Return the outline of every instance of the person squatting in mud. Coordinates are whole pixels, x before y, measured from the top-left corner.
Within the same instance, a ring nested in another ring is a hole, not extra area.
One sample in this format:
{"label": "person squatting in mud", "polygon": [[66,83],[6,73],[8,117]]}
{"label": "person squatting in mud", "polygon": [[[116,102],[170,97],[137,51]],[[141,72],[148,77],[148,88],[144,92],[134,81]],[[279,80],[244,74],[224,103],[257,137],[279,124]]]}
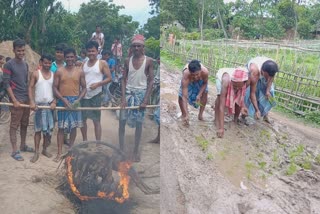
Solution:
{"label": "person squatting in mud", "polygon": [[252,59],[248,62],[247,67],[249,71],[249,75],[250,85],[246,92],[245,99],[245,103],[248,109],[248,115],[253,117],[253,115],[256,119],[260,119],[260,117],[263,117],[263,120],[269,123],[271,122],[268,116],[268,113],[276,104],[273,98],[275,94],[274,93],[274,86],[273,82],[275,74],[279,71],[278,66],[276,62],[266,57],[257,57]]}
{"label": "person squatting in mud", "polygon": [[[87,88],[87,92],[81,101],[81,107],[101,107],[102,99],[101,94],[102,96],[102,87],[111,81],[111,74],[108,66],[105,60],[100,60],[97,58],[99,45],[96,41],[89,41],[86,45],[87,55],[89,59],[83,64],[82,69],[84,71],[86,84]],[[81,130],[83,141],[87,141],[87,120],[88,118],[92,120],[94,125],[94,129],[96,140],[100,141],[102,133],[101,132],[101,111],[87,110],[82,112],[83,126]],[[106,77],[104,80],[104,76]]]}
{"label": "person squatting in mud", "polygon": [[183,125],[189,125],[189,115],[187,103],[188,103],[196,108],[200,107],[198,118],[199,120],[203,120],[203,113],[207,102],[208,92],[208,78],[209,74],[208,69],[201,64],[199,60],[193,60],[183,68],[183,75],[179,91],[179,98],[178,100],[180,109],[182,113]]}
{"label": "person squatting in mud", "polygon": [[134,155],[133,160],[139,163],[140,159],[139,150],[139,146],[141,139],[142,129],[142,125],[144,120],[145,108],[147,105],[152,91],[154,79],[153,62],[152,58],[148,57],[144,54],[144,37],[138,34],[132,38],[131,43],[130,51],[133,55],[125,60],[125,70],[124,75],[122,81],[122,102],[121,107],[124,108],[127,106],[140,106],[140,109],[136,110],[128,110],[130,111],[122,110],[120,111],[119,130],[119,137],[120,149],[124,151],[124,145],[125,127],[126,123],[131,127],[136,128],[135,133],[135,138]]}
{"label": "person squatting in mud", "polygon": [[[57,106],[65,107],[71,109],[76,108],[80,105],[80,101],[85,95],[87,90],[86,85],[85,75],[81,68],[75,66],[76,56],[76,52],[73,48],[69,48],[64,51],[64,55],[66,63],[66,66],[58,69],[54,76],[54,81],[53,90],[55,95],[58,99]],[[58,151],[55,160],[57,162],[59,162],[62,151],[62,146],[64,139],[64,132],[70,133],[70,146],[73,146],[77,133],[76,128],[81,128],[83,125],[82,116],[80,111],[58,111],[58,136],[57,134]]]}
{"label": "person squatting in mud", "polygon": [[[40,59],[41,64],[41,68],[31,74],[31,77],[29,85],[29,90],[28,92],[30,100],[30,108],[35,111],[34,120],[34,133],[35,153],[33,157],[30,161],[33,163],[39,159],[39,149],[41,138],[41,131],[43,135],[43,147],[42,154],[47,157],[51,159],[52,155],[46,151],[51,141],[51,136],[54,126],[53,110],[56,106],[56,100],[53,94],[53,79],[54,74],[50,70],[51,65],[53,60],[52,56],[47,54],[43,54]],[[50,106],[52,109],[38,109],[37,106]]]}
{"label": "person squatting in mud", "polygon": [[234,121],[237,122],[241,111],[241,115],[247,115],[247,108],[245,107],[244,100],[247,86],[248,76],[248,72],[246,68],[223,68],[219,69],[216,75],[216,83],[217,97],[215,101],[215,120],[217,131],[217,137],[222,138],[224,134],[224,118],[225,108],[227,108],[229,115],[234,115]]}
{"label": "person squatting in mud", "polygon": [[[24,160],[19,151],[34,152],[34,149],[26,145],[26,139],[28,123],[29,123],[30,108],[21,108],[20,105],[23,104],[29,104],[28,87],[28,79],[29,69],[27,64],[24,60],[25,54],[25,41],[20,39],[16,39],[13,43],[13,50],[15,57],[7,62],[4,66],[3,71],[3,76],[4,86],[9,96],[10,100],[14,105],[10,108],[11,113],[10,130],[9,129],[10,136],[10,140],[12,147],[12,152],[11,157],[18,161],[22,161]],[[20,150],[18,150],[17,145],[17,138],[16,133],[20,125],[20,133],[21,139]]]}

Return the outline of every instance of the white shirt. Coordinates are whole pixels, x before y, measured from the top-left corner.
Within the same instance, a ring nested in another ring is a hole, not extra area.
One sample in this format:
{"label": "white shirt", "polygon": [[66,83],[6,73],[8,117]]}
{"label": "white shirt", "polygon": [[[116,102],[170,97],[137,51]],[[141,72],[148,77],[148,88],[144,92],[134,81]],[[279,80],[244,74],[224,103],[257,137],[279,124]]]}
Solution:
{"label": "white shirt", "polygon": [[86,84],[87,88],[87,92],[84,97],[84,99],[89,99],[102,92],[102,86],[100,86],[93,90],[89,88],[91,87],[90,86],[95,83],[101,82],[103,79],[103,75],[101,71],[100,70],[100,60],[97,60],[95,64],[91,67],[88,66],[88,62],[90,61],[86,61],[84,64],[83,69],[85,76]]}
{"label": "white shirt", "polygon": [[35,85],[35,102],[38,103],[48,103],[52,102],[54,98],[53,95],[53,88],[52,90],[53,84],[53,77],[54,75],[51,71],[50,73],[51,77],[47,80],[43,77],[42,72],[39,70],[38,69],[39,77],[36,84]]}

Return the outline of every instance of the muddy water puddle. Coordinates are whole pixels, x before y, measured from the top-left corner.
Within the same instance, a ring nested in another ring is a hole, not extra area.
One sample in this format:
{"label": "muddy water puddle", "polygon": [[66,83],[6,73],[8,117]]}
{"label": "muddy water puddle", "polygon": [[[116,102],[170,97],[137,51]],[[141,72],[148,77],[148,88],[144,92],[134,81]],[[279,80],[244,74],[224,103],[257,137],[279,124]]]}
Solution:
{"label": "muddy water puddle", "polygon": [[252,183],[262,189],[266,188],[266,177],[261,175],[261,171],[251,160],[249,153],[247,149],[241,141],[233,142],[229,142],[223,141],[227,143],[220,144],[218,141],[217,146],[216,158],[214,158],[214,162],[215,162],[220,172],[234,185],[243,189],[250,188],[248,183]]}

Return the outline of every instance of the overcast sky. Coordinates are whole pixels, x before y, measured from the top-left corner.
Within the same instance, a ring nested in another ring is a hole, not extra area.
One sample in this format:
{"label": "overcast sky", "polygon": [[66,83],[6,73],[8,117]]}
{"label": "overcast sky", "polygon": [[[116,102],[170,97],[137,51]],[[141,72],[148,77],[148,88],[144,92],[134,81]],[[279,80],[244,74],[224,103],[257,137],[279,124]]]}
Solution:
{"label": "overcast sky", "polygon": [[[148,21],[146,20],[152,16],[148,13],[152,10],[150,9],[148,0],[113,0],[113,3],[117,5],[122,5],[126,8],[121,10],[120,9],[120,14],[132,15],[134,21],[138,21],[142,26]],[[90,2],[90,0],[60,0],[66,9],[69,10],[69,7],[71,12],[78,12],[79,9],[81,4]]]}

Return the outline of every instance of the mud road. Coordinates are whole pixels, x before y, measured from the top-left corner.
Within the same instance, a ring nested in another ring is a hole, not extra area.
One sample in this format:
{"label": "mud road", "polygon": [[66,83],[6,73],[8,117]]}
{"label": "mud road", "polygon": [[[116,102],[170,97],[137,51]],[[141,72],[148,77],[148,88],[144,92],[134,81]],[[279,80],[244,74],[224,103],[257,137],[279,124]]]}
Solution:
{"label": "mud road", "polygon": [[216,96],[214,84],[209,85],[209,97],[204,116],[205,121],[201,122],[197,119],[198,111],[189,105],[190,119],[190,128],[184,127],[178,117],[180,112],[178,105],[178,91],[181,78],[181,72],[162,64],[161,69],[161,164],[160,168],[161,176],[160,182],[161,186],[161,192],[160,209],[163,214],[200,214],[208,213],[223,214],[227,213],[242,214],[270,213],[279,214],[285,213],[298,214],[320,213],[320,148],[319,144],[320,130],[308,126],[287,118],[277,113],[271,113],[271,117],[274,121],[274,125],[269,125],[261,121],[256,121],[252,126],[239,125],[232,122],[227,122],[225,127],[226,131],[223,139],[217,139],[214,123],[214,113],[211,107]]}

